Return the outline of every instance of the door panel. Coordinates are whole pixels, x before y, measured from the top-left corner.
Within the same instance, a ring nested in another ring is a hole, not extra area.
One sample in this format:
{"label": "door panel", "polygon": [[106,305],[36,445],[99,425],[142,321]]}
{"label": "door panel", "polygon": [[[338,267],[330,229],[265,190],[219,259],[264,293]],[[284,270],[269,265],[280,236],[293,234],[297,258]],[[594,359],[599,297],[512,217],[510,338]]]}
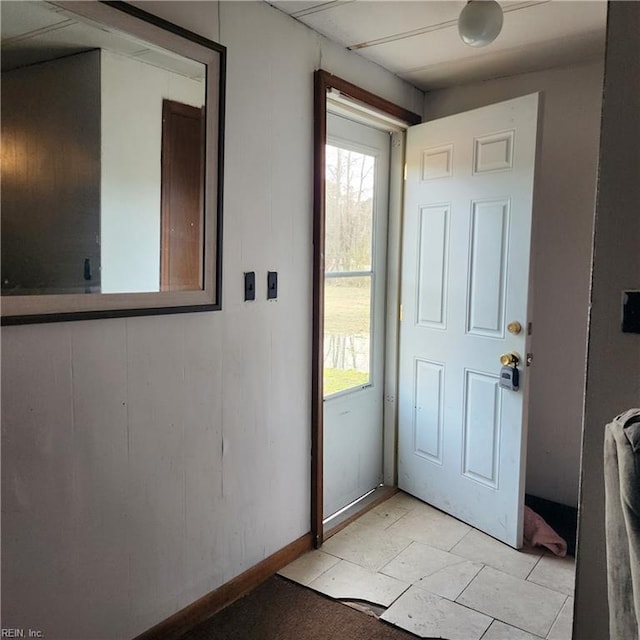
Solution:
{"label": "door panel", "polygon": [[500,435],[500,407],[501,397],[497,376],[466,370],[464,385],[463,459],[462,472],[465,476],[493,488],[497,488],[497,480],[498,454]]}
{"label": "door panel", "polygon": [[416,359],[415,364],[415,395],[416,401],[414,411],[415,435],[414,452],[437,464],[442,464],[442,424],[444,392],[444,368],[442,364]]}
{"label": "door panel", "polygon": [[526,331],[515,335],[506,330],[508,323],[517,320],[525,328],[527,323],[532,198],[537,126],[538,95],[532,95],[409,128],[407,140],[402,286],[403,318],[400,331],[399,402],[399,487],[517,548],[522,542],[524,455],[526,436],[526,405],[528,377],[520,365],[520,389],[514,392],[500,387],[500,355],[514,351],[524,360],[528,347]]}
{"label": "door panel", "polygon": [[324,327],[324,520],[378,486],[382,482],[383,434],[384,338],[386,240],[390,135],[386,133],[329,112],[327,119]]}
{"label": "door panel", "polygon": [[204,205],[202,199],[204,180],[204,118],[202,109],[165,99],[163,103],[162,139],[161,205],[160,287],[162,291],[198,290],[202,288],[203,272],[202,254]]}
{"label": "door panel", "polygon": [[417,323],[423,326],[442,329],[446,328],[446,311],[448,272],[449,225],[450,209],[449,205],[435,205],[420,208],[418,257],[419,256],[416,297]]}
{"label": "door panel", "polygon": [[471,238],[469,252],[470,270],[468,292],[468,314],[467,333],[475,335],[502,338],[504,334],[504,309],[506,274],[506,260],[508,231],[508,201],[498,202],[473,202],[471,206]]}

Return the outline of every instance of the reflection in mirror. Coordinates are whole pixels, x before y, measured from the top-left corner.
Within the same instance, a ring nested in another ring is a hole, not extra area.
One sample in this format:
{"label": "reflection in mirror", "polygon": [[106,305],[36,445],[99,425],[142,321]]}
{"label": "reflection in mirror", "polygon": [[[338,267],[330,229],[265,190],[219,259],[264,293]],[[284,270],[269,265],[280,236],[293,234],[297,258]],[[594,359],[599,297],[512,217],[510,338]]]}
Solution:
{"label": "reflection in mirror", "polygon": [[[207,245],[217,244],[215,218],[219,210],[216,192],[210,225],[206,224],[212,185],[205,185],[205,164],[213,159],[211,170],[219,160],[206,136],[217,135],[217,120],[207,116],[209,107],[221,108],[218,87],[207,87],[207,79],[219,81],[221,69],[176,51],[171,42],[183,41],[178,34],[163,35],[162,46],[154,42],[159,20],[142,31],[148,39],[121,27],[137,21],[129,13],[102,5],[98,9],[118,17],[111,20],[76,14],[73,3],[2,1],[2,187],[1,191],[2,297],[10,298],[83,294],[124,294],[213,290],[207,268],[219,262],[206,254]],[[82,303],[78,310],[101,309],[101,304]],[[142,306],[163,306],[150,298]],[[217,290],[209,302],[217,303]],[[212,95],[216,105],[207,104]]]}

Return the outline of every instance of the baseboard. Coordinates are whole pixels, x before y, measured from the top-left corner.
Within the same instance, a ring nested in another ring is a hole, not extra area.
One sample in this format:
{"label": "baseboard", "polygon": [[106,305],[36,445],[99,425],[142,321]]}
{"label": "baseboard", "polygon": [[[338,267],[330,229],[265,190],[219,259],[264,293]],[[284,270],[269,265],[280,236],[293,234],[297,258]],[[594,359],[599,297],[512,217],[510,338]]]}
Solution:
{"label": "baseboard", "polygon": [[219,611],[245,595],[285,566],[307,551],[312,549],[312,533],[307,533],[225,584],[194,602],[135,638],[135,640],[174,640],[195,626],[209,618]]}

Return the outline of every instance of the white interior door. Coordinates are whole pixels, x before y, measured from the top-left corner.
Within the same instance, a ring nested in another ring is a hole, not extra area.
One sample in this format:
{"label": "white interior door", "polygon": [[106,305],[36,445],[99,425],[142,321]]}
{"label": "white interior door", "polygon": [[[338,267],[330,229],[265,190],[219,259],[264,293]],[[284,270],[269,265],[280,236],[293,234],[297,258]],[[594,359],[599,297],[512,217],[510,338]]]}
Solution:
{"label": "white interior door", "polygon": [[327,118],[326,179],[324,355],[324,458],[323,481],[324,505],[323,516],[325,520],[381,484],[383,475],[383,414],[386,244],[390,137],[388,133],[328,112]]}
{"label": "white interior door", "polygon": [[[408,132],[403,243],[402,293],[403,315],[400,332],[399,399],[399,447],[398,470],[400,488],[515,547],[521,547],[525,469],[527,388],[528,378],[525,363],[519,364],[520,387],[517,391],[500,388],[501,355],[514,351],[524,360],[528,349],[527,338],[531,219],[539,95],[535,94],[412,127]],[[518,334],[508,329],[514,321],[523,327]]]}

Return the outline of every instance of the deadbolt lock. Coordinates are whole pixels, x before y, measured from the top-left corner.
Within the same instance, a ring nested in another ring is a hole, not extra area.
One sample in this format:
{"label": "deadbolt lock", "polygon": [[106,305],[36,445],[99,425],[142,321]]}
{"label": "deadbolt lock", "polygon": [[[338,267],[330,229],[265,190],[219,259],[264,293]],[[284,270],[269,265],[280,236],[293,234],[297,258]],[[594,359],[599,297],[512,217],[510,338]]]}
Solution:
{"label": "deadbolt lock", "polygon": [[512,321],[514,322],[510,322],[507,326],[507,329],[511,334],[515,335],[519,335],[522,331],[522,327],[521,323],[517,321]]}
{"label": "deadbolt lock", "polygon": [[506,366],[517,367],[520,363],[520,356],[514,352],[510,352],[500,356],[500,361],[502,366]]}

